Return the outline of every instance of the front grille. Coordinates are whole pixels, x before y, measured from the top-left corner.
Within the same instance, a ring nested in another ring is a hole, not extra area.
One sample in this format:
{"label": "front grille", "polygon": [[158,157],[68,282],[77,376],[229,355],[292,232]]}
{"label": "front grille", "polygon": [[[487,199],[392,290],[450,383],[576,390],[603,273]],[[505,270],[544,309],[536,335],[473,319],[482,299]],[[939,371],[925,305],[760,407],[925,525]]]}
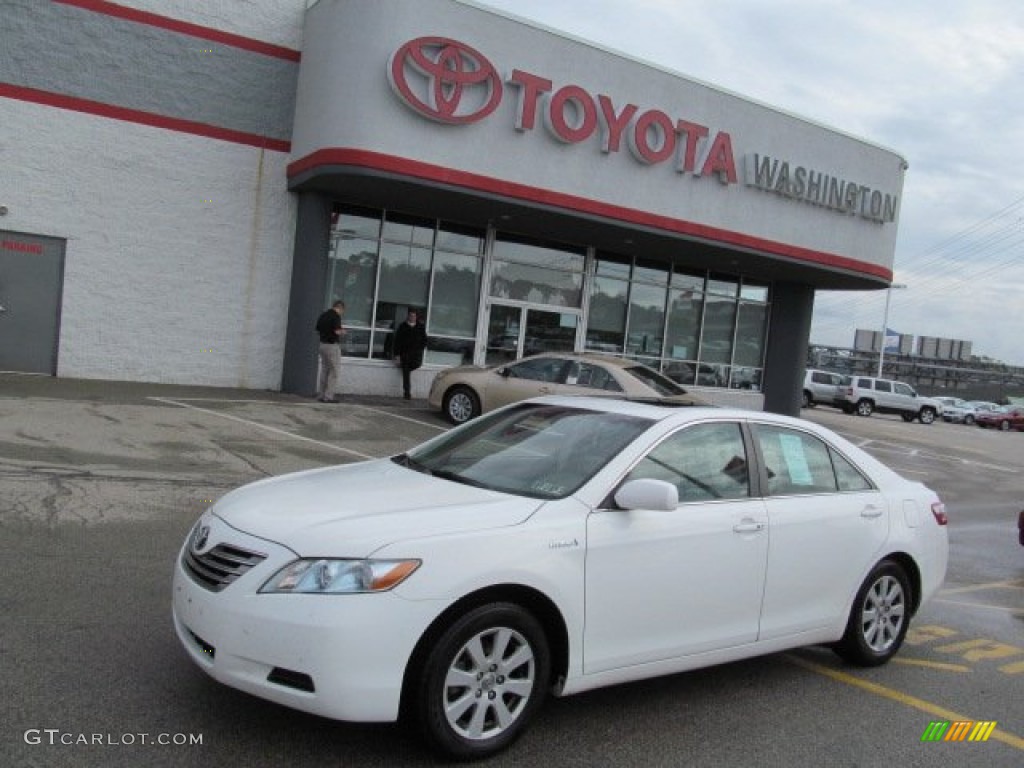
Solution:
{"label": "front grille", "polygon": [[211,591],[218,592],[225,588],[250,569],[266,559],[266,555],[224,544],[220,544],[201,554],[194,553],[190,545],[184,552],[182,562],[186,571],[198,584]]}

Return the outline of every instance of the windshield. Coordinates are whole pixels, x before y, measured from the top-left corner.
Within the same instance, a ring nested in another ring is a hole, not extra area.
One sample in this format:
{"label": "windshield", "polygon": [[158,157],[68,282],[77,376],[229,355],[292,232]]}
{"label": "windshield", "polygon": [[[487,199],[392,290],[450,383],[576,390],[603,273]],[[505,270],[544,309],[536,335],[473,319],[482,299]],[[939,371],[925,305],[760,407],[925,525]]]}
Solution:
{"label": "windshield", "polygon": [[484,416],[400,458],[406,466],[443,478],[497,491],[545,499],[563,498],[576,490],[654,422],[640,417],[561,406],[537,404],[525,404]]}
{"label": "windshield", "polygon": [[630,367],[624,369],[626,373],[631,375],[639,380],[662,396],[673,396],[686,394],[686,390],[667,377],[645,366],[638,365]]}

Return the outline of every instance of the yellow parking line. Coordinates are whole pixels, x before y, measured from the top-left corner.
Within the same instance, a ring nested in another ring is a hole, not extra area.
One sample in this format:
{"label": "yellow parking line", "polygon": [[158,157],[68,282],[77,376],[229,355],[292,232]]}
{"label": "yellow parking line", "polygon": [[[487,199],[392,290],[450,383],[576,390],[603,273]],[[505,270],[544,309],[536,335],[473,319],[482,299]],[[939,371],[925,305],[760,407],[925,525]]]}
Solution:
{"label": "yellow parking line", "polygon": [[898,658],[893,658],[891,662],[909,666],[917,666],[941,670],[943,671],[966,672],[970,671],[970,667],[963,665],[914,659]]}
{"label": "yellow parking line", "polygon": [[[971,718],[914,696],[857,677],[823,665],[804,659],[792,654],[785,654],[785,658],[800,667],[840,682],[869,692],[945,720],[956,721],[972,721],[976,718]],[[1001,730],[994,730],[990,738],[1020,750],[1024,752],[1024,739]]]}
{"label": "yellow parking line", "polygon": [[951,589],[941,589],[938,595],[951,595],[997,588],[1013,588],[1024,589],[1024,582],[1014,581],[1001,581],[999,582],[993,582]]}

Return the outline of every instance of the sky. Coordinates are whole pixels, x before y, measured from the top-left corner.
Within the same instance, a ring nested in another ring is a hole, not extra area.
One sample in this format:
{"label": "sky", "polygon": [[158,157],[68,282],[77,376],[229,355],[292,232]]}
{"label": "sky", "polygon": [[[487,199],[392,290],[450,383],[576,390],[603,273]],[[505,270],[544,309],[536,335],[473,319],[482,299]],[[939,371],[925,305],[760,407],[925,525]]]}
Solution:
{"label": "sky", "polygon": [[881,330],[889,293],[888,327],[900,333],[969,340],[974,354],[1024,367],[1024,3],[1019,0],[715,0],[476,0],[485,5],[555,29],[894,150],[909,161],[901,200],[893,282],[897,289],[863,292],[817,292],[811,336],[812,344],[852,347],[854,328]]}

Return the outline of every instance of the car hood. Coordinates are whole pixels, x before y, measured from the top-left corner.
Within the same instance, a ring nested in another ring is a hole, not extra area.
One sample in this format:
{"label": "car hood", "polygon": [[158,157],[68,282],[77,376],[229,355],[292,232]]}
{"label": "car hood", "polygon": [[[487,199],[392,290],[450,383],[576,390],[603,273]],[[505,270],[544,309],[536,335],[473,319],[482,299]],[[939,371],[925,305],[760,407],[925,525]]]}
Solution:
{"label": "car hood", "polygon": [[260,481],[231,492],[214,505],[213,513],[240,531],[284,545],[303,557],[363,557],[390,543],[415,538],[446,535],[518,524],[528,518],[543,502],[465,485],[414,471],[386,459],[291,474]]}

